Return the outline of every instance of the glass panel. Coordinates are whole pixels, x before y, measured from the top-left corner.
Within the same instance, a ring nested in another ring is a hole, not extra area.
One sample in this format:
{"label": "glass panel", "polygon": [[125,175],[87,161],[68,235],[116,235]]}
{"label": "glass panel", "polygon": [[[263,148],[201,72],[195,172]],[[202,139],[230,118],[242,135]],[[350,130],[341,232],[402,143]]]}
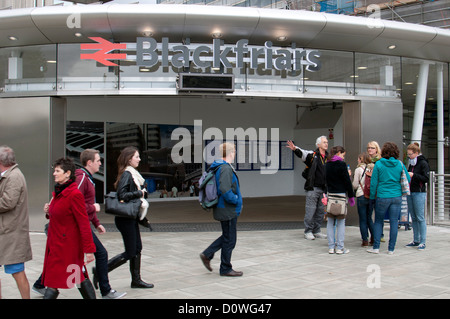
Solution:
{"label": "glass panel", "polygon": [[[58,91],[91,91],[96,90],[100,91],[111,90],[117,90],[118,86],[118,66],[106,66],[94,60],[83,60],[79,57],[82,52],[80,48],[80,44],[60,44],[58,48]],[[83,53],[89,54],[95,52],[95,50],[83,50]]]}
{"label": "glass panel", "polygon": [[318,59],[320,62],[320,69],[315,72],[304,72],[304,83],[307,93],[350,95],[354,94],[353,57],[353,52],[346,52],[323,50],[317,50],[321,53]]}
{"label": "glass panel", "polygon": [[354,76],[356,87],[356,94],[363,96],[400,97],[401,87],[401,62],[399,57],[388,56],[368,54],[356,53],[355,56],[355,72]]}
{"label": "glass panel", "polygon": [[52,91],[56,89],[56,45],[40,45],[42,46],[18,47],[0,49],[0,92],[17,92],[40,91]]}
{"label": "glass panel", "polygon": [[[422,152],[429,161],[431,170],[437,170],[437,145],[445,141],[437,141],[437,116],[438,94],[437,76],[438,70],[442,68],[443,78],[443,93],[444,115],[444,136],[448,136],[449,132],[449,77],[448,64],[431,61],[407,58],[402,58],[402,100],[404,107],[404,125],[405,145],[411,144],[411,137],[415,112],[416,100],[421,67],[424,63],[428,64],[428,76],[426,80],[427,85],[425,101],[425,112],[423,122],[423,128],[420,146]],[[446,150],[445,159],[445,172],[448,173],[449,167],[449,157]]]}
{"label": "glass panel", "polygon": [[[106,122],[107,164],[107,184],[106,188],[108,192],[114,189],[113,185],[117,177],[117,159],[122,149],[128,146],[135,146],[139,151],[141,161],[138,168],[141,175],[145,178],[147,189],[149,193],[148,198],[185,197],[191,196],[189,190],[190,186],[196,183],[202,174],[202,163],[195,163],[194,158],[194,147],[189,147],[187,142],[185,148],[181,148],[178,155],[190,157],[188,161],[181,161],[172,154],[172,148],[175,146],[179,147],[179,140],[172,140],[172,135],[178,136],[173,130],[180,129],[190,137],[194,137],[194,126],[186,126],[155,124],[129,123],[116,123]],[[191,154],[181,154],[181,152],[188,151],[190,148]]]}

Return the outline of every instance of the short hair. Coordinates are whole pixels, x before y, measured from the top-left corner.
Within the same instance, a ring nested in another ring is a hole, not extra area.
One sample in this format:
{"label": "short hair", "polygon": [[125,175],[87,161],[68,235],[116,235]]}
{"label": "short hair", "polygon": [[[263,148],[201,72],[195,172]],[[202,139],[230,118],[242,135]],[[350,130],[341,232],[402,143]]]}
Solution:
{"label": "short hair", "polygon": [[410,150],[414,152],[415,153],[421,154],[419,153],[421,152],[419,144],[417,142],[413,142],[415,143],[412,143],[408,145],[407,150]]}
{"label": "short hair", "polygon": [[75,172],[76,168],[74,163],[72,159],[68,158],[60,158],[56,160],[53,165],[53,168],[59,167],[65,172],[70,171],[71,173],[69,179],[75,181]]}
{"label": "short hair", "polygon": [[398,146],[393,142],[386,142],[383,146],[381,152],[381,156],[386,159],[388,159],[391,157],[398,159],[400,152]]}
{"label": "short hair", "polygon": [[221,144],[220,143],[219,150],[219,154],[224,158],[233,151],[235,150],[235,146],[234,143],[226,142]]}
{"label": "short hair", "polygon": [[315,144],[317,148],[318,146],[322,141],[322,139],[327,139],[327,137],[323,135],[321,136],[316,139],[316,143]]}
{"label": "short hair", "polygon": [[5,145],[1,146],[0,147],[0,162],[3,166],[8,167],[10,167],[16,164],[15,154],[12,148],[9,147]]}
{"label": "short hair", "polygon": [[93,149],[85,149],[80,155],[80,160],[83,167],[87,165],[87,163],[89,160],[94,161],[95,159],[95,155],[101,153],[97,150]]}

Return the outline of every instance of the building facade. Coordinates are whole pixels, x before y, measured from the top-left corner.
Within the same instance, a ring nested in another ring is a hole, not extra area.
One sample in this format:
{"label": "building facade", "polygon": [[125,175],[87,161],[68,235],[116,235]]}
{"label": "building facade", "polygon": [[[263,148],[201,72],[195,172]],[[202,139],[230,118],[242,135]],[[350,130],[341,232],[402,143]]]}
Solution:
{"label": "building facade", "polygon": [[[0,143],[13,147],[29,184],[32,225],[39,230],[42,204],[49,200],[52,187],[51,165],[56,158],[67,155],[76,158],[85,147],[99,149],[106,165],[96,176],[98,195],[110,190],[115,179],[115,163],[118,153],[126,144],[139,147],[143,159],[141,167],[154,199],[173,195],[173,187],[184,194],[215,155],[214,145],[225,139],[234,141],[238,151],[236,164],[245,197],[300,195],[304,193],[301,173],[304,167],[285,146],[287,140],[294,140],[298,146],[313,150],[316,137],[326,135],[331,145],[343,145],[347,150],[347,160],[354,169],[357,156],[369,141],[394,141],[401,147],[413,140],[421,141],[425,154],[437,153],[438,145],[444,146],[444,135],[448,125],[450,30],[400,22],[301,10],[282,10],[225,6],[104,3],[88,5],[40,7],[0,11]],[[432,162],[436,171],[441,163],[436,155]]]}

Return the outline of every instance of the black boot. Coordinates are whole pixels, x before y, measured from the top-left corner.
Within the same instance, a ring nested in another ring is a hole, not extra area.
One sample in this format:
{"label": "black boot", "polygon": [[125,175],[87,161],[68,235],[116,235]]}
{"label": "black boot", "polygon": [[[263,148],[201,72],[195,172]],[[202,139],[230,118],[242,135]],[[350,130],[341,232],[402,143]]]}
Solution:
{"label": "black boot", "polygon": [[154,286],[155,285],[151,284],[145,282],[141,280],[140,272],[141,262],[141,254],[139,254],[134,257],[130,259],[130,271],[132,279],[131,286],[131,288],[153,288]]}
{"label": "black boot", "polygon": [[59,291],[56,289],[47,287],[45,292],[44,295],[43,299],[57,299],[58,295],[59,295]]}
{"label": "black boot", "polygon": [[94,288],[91,282],[87,277],[83,282],[80,283],[80,287],[78,289],[84,300],[85,299],[96,299],[96,296]]}
{"label": "black boot", "polygon": [[[125,263],[126,263],[127,260],[123,257],[123,254],[120,254],[108,260],[108,272],[109,272],[119,267]],[[93,278],[92,279],[95,289],[98,289],[98,278],[97,274],[96,269],[94,266],[92,270],[93,274]]]}

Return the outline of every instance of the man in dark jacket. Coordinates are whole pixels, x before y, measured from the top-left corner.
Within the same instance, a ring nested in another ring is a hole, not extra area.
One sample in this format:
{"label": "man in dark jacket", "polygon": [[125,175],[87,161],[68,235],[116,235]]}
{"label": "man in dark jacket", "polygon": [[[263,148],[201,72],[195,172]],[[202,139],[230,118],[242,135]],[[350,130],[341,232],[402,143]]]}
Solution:
{"label": "man in dark jacket", "polygon": [[212,272],[210,262],[216,252],[221,248],[221,255],[220,276],[242,276],[244,272],[232,270],[231,256],[237,240],[237,219],[241,212],[242,208],[242,197],[240,191],[238,178],[233,168],[229,163],[233,163],[236,152],[234,144],[228,143],[220,144],[219,153],[223,156],[221,160],[216,160],[211,166],[212,168],[220,166],[216,172],[216,179],[218,194],[218,204],[213,209],[213,214],[215,219],[221,222],[222,231],[222,235],[215,241],[204,251],[199,255],[205,267]]}
{"label": "man in dark jacket", "polygon": [[[96,215],[100,210],[100,205],[95,202],[95,185],[93,175],[99,171],[101,165],[101,161],[99,151],[92,149],[86,149],[81,153],[80,158],[83,168],[75,170],[75,172],[78,188],[83,195],[85,200],[86,208],[89,218],[91,222],[100,234],[102,234],[106,232],[104,227],[100,223]],[[120,293],[110,288],[108,276],[108,255],[106,250],[96,235],[92,232],[93,239],[96,247],[95,258],[96,262],[96,266],[93,270],[94,274],[93,280],[96,287],[100,283],[100,289],[103,299],[117,299],[123,297],[127,293]]]}
{"label": "man in dark jacket", "polygon": [[320,136],[316,141],[317,150],[313,151],[304,150],[294,145],[293,141],[287,141],[287,147],[294,151],[295,155],[303,160],[306,166],[305,170],[302,174],[306,180],[305,184],[306,196],[305,215],[304,220],[305,228],[304,235],[306,239],[313,240],[316,238],[326,238],[327,236],[321,233],[321,224],[323,220],[325,212],[325,208],[321,200],[326,190],[326,184],[325,165],[327,161],[328,153],[327,154],[328,144],[328,139],[324,136]]}

